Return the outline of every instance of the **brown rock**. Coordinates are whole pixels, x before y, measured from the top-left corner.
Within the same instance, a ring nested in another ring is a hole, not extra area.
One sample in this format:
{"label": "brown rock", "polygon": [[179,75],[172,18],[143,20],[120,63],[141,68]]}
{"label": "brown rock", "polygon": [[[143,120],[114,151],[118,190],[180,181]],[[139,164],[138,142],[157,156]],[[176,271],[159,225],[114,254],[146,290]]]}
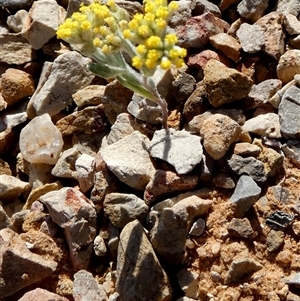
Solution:
{"label": "brown rock", "polygon": [[31,96],[34,92],[35,89],[34,82],[31,76],[25,72],[17,69],[9,68],[1,77],[1,85],[2,95],[6,102],[10,105],[14,104],[21,100],[27,96]]}
{"label": "brown rock", "polygon": [[133,92],[122,85],[116,80],[111,82],[106,86],[103,100],[102,101],[103,105],[103,109],[108,120],[110,124],[114,124],[116,120],[118,115],[121,113],[127,112],[127,107],[132,98]]}
{"label": "brown rock", "polygon": [[144,192],[144,199],[147,205],[152,205],[159,200],[168,196],[173,193],[177,192],[181,192],[192,189],[197,185],[199,180],[197,175],[180,175],[171,171],[157,170],[153,177],[147,185]]}
{"label": "brown rock", "polygon": [[208,43],[209,37],[218,33],[225,32],[228,28],[228,24],[222,20],[218,18],[213,14],[208,12],[199,16],[193,17],[189,19],[186,23],[186,25],[181,28],[177,33],[178,38],[180,46],[187,48],[193,47],[194,48],[202,48]]}
{"label": "brown rock", "polygon": [[68,299],[59,295],[40,288],[36,288],[36,289],[30,291],[24,294],[18,301],[38,301],[42,300],[45,301],[68,301]]}
{"label": "brown rock", "polygon": [[253,24],[259,25],[263,29],[265,38],[265,44],[262,50],[277,60],[284,54],[285,50],[285,35],[283,29],[283,14],[278,12],[271,12],[261,18]]}
{"label": "brown rock", "polygon": [[212,46],[216,49],[223,53],[225,56],[231,59],[235,62],[237,63],[241,58],[241,46],[237,39],[225,33],[220,33],[210,37],[209,40]]}
{"label": "brown rock", "polygon": [[280,58],[277,67],[277,75],[280,80],[284,83],[287,83],[293,80],[295,75],[300,73],[300,50],[298,49],[293,49],[285,52]]}
{"label": "brown rock", "polygon": [[56,262],[60,262],[60,261],[63,257],[64,256],[63,251],[54,240],[50,236],[39,231],[31,230],[29,232],[20,234],[20,238],[24,241],[25,241],[30,250],[36,254],[40,255],[42,257],[46,260],[52,260]]}
{"label": "brown rock", "polygon": [[229,117],[225,115],[219,114],[215,114],[204,121],[201,129],[200,134],[203,139],[203,145],[208,154],[214,159],[217,160],[223,157],[229,148],[232,143],[238,140],[241,130],[239,124]]}
{"label": "brown rock", "polygon": [[93,107],[93,106],[85,108],[83,110],[72,113],[61,119],[56,123],[57,128],[61,131],[62,135],[64,136],[80,132],[82,132],[86,134],[90,134],[98,132],[102,130],[106,127],[105,117],[102,104],[98,105],[99,106]]}
{"label": "brown rock", "polygon": [[251,79],[235,69],[229,68],[223,64],[216,60],[211,59],[206,65],[204,69],[204,78],[203,80],[208,97],[211,104],[215,107],[219,107],[224,104],[233,102],[247,96],[251,89],[253,83]]}
{"label": "brown rock", "polygon": [[51,275],[56,269],[57,263],[51,260],[46,260],[41,256],[33,253],[29,251],[24,242],[16,233],[7,228],[0,231],[0,259],[1,263],[0,274],[0,299],[11,295],[23,288],[28,286],[33,283],[40,281],[44,278]]}
{"label": "brown rock", "polygon": [[205,49],[199,53],[190,55],[188,58],[187,65],[190,67],[197,68],[201,70],[202,70],[209,60],[214,59],[219,61],[226,65],[226,66],[230,67],[231,63],[231,61],[226,57],[221,54],[209,49]]}

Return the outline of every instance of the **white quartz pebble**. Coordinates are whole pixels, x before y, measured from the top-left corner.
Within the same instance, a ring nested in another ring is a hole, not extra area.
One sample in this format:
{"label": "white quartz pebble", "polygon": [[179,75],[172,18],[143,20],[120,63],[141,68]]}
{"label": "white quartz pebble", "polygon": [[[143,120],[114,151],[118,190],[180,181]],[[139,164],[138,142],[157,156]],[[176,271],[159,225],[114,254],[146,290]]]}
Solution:
{"label": "white quartz pebble", "polygon": [[19,145],[21,153],[24,159],[32,163],[44,163],[54,165],[57,161],[61,152],[63,145],[63,141],[62,136],[60,132],[52,122],[50,115],[46,113],[31,120],[22,130],[20,134],[20,138]]}

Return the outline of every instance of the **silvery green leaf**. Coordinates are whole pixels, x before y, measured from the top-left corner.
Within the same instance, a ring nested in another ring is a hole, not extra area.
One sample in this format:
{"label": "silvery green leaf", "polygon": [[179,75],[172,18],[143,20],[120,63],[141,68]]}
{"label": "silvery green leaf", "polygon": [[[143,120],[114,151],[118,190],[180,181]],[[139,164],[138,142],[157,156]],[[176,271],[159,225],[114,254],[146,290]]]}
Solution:
{"label": "silvery green leaf", "polygon": [[98,63],[92,63],[94,62],[87,64],[87,68],[93,73],[103,78],[115,78],[120,75],[126,71],[122,68],[120,68],[112,66],[103,65]]}

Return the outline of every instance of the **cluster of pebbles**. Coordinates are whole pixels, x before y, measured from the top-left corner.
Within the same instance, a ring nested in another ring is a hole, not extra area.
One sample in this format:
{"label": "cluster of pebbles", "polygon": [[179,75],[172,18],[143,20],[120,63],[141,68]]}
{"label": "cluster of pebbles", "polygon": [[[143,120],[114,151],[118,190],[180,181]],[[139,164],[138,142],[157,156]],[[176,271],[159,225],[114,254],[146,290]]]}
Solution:
{"label": "cluster of pebbles", "polygon": [[[0,0],[0,297],[1,301],[57,300],[96,301],[151,301],[222,301],[300,301],[300,218],[299,192],[300,170],[300,4],[299,0],[214,0],[179,0],[179,9],[169,21],[170,30],[177,33],[179,44],[188,50],[186,65],[183,69],[157,70],[154,79],[162,96],[167,100],[169,108],[168,130],[161,129],[161,111],[157,105],[134,94],[112,79],[107,81],[88,72],[85,65],[90,61],[56,38],[57,26],[80,7],[78,0]],[[122,0],[118,4],[132,12],[142,11],[141,3]]]}

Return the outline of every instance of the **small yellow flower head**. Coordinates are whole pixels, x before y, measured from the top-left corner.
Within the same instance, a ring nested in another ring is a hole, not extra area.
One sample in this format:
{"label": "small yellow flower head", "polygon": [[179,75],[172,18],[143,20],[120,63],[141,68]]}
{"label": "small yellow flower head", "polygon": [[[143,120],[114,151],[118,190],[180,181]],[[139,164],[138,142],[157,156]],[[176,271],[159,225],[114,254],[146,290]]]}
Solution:
{"label": "small yellow flower head", "polygon": [[121,32],[126,29],[129,20],[129,16],[128,12],[121,8],[112,0],[108,0],[106,5],[96,1],[86,6],[82,4],[78,12],[76,12],[62,24],[58,27],[57,34],[58,38],[62,39],[71,44],[76,46],[80,49],[85,51],[85,55],[90,56],[98,48],[99,48],[106,53],[120,51],[124,40]]}
{"label": "small yellow flower head", "polygon": [[136,50],[137,56],[131,61],[134,67],[141,70],[146,75],[152,75],[158,65],[159,66],[164,69],[168,69],[173,64],[181,67],[184,63],[183,59],[186,55],[186,52],[182,51],[182,48],[176,46],[177,40],[177,36],[174,34],[167,34],[166,30],[168,21],[173,12],[178,8],[178,3],[172,0],[168,5],[168,0],[144,0],[144,14],[137,13],[129,23],[127,28],[123,32],[124,38],[129,39],[132,43],[137,45]]}

